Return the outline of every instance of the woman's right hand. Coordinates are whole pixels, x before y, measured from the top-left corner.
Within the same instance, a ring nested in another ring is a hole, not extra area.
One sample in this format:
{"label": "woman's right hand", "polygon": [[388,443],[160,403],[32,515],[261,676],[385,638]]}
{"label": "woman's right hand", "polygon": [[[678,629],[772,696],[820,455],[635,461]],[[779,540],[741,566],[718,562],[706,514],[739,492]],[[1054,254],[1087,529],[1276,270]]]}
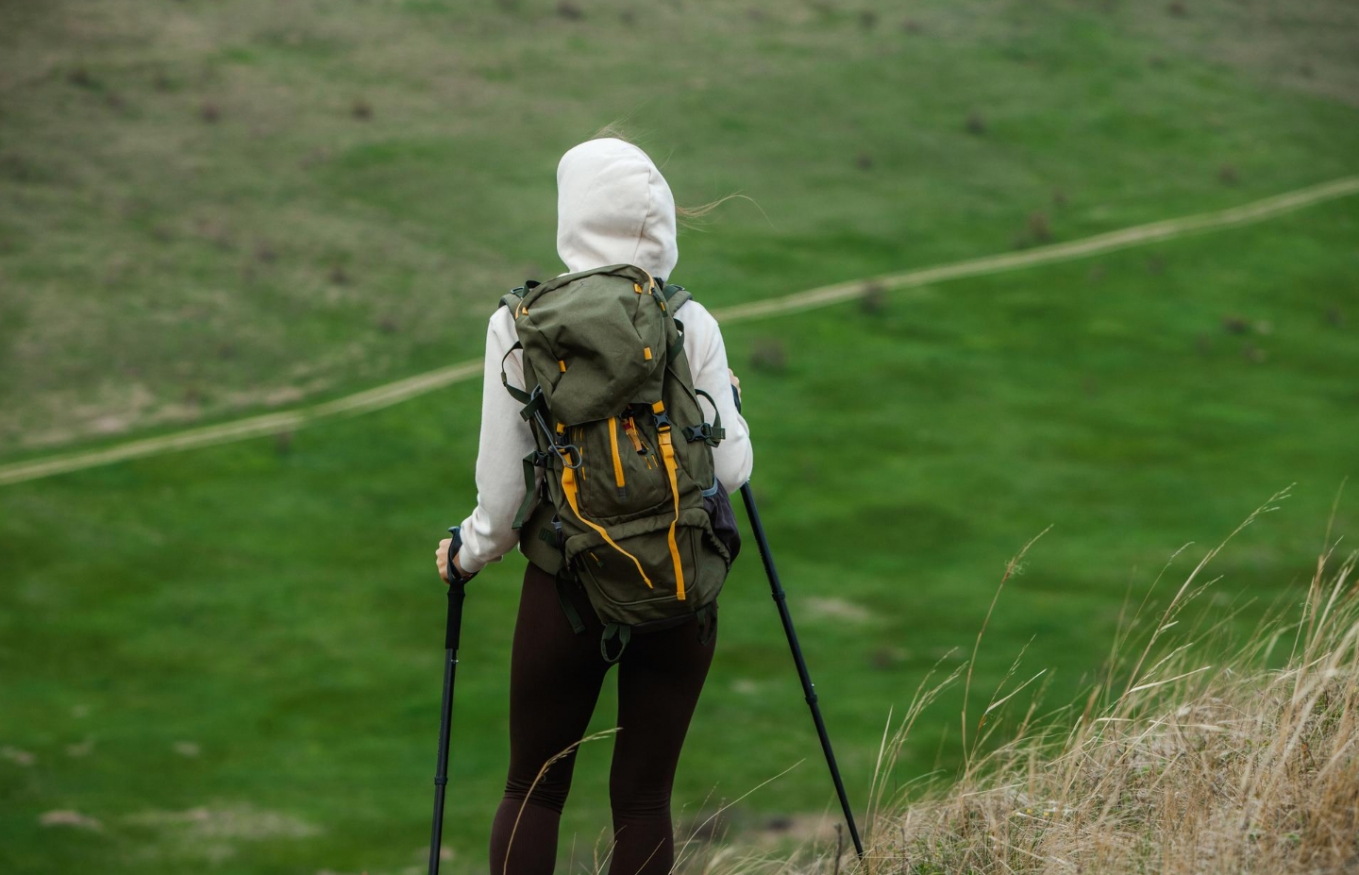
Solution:
{"label": "woman's right hand", "polygon": [[[436,553],[436,564],[440,578],[447,584],[450,579],[448,565],[448,553],[452,538],[447,538],[440,541]],[[457,557],[455,554],[452,561],[455,576],[464,579],[466,575],[457,561]]]}

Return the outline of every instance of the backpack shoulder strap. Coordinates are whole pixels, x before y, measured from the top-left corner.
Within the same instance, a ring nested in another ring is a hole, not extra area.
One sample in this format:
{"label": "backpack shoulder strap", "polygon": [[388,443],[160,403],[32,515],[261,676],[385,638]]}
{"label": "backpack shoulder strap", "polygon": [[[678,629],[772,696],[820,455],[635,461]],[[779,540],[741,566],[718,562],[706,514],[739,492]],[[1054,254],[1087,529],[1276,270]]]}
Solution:
{"label": "backpack shoulder strap", "polygon": [[664,298],[671,312],[676,312],[694,296],[683,286],[676,284],[666,284],[663,289]]}

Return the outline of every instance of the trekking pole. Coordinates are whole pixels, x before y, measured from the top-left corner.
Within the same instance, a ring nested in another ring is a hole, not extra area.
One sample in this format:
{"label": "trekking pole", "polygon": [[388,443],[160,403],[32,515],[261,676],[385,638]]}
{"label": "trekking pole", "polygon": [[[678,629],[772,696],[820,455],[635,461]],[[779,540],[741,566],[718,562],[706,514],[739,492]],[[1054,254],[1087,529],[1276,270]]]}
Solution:
{"label": "trekking pole", "polygon": [[[851,807],[834,754],[815,691],[797,636],[787,604],[786,595],[777,572],[769,545],[761,522],[749,482],[741,486],[740,491],[770,585],[773,599],[776,603],[807,702],[811,713],[857,856],[862,860],[864,851]],[[742,410],[740,395],[734,385],[732,390],[738,412]]]}
{"label": "trekking pole", "polygon": [[448,582],[445,642],[446,651],[436,774],[432,834],[430,846],[428,875],[437,875],[440,863],[441,838],[444,808],[454,683],[466,584],[466,580]]}

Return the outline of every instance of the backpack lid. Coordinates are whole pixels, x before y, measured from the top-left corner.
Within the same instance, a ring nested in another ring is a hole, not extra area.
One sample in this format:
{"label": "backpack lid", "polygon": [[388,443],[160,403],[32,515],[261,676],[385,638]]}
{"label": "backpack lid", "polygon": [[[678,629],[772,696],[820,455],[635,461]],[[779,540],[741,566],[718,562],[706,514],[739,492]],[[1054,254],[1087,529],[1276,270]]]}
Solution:
{"label": "backpack lid", "polygon": [[649,403],[660,395],[667,350],[666,306],[660,289],[643,269],[630,265],[613,265],[559,277],[528,290],[513,311],[518,337],[554,420],[567,426],[608,418],[629,403]]}

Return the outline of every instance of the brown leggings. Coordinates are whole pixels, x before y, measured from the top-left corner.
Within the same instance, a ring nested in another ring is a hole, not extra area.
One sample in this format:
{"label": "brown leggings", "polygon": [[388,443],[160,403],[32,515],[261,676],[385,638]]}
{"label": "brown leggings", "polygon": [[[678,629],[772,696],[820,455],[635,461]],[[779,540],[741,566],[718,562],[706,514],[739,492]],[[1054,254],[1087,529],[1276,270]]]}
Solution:
{"label": "brown leggings", "polygon": [[[530,563],[525,576],[513,643],[510,692],[510,765],[505,795],[496,813],[490,838],[491,875],[549,875],[556,863],[559,819],[571,785],[574,753],[561,757],[539,778],[543,764],[583,738],[608,668],[600,653],[601,625],[582,597],[576,608],[587,628],[576,635],[562,607],[553,577]],[[632,637],[618,663],[618,726],[609,781],[614,837],[610,875],[664,875],[673,867],[674,844],[670,805],[673,780],[683,741],[713,656],[715,633],[701,645],[696,622]]]}

